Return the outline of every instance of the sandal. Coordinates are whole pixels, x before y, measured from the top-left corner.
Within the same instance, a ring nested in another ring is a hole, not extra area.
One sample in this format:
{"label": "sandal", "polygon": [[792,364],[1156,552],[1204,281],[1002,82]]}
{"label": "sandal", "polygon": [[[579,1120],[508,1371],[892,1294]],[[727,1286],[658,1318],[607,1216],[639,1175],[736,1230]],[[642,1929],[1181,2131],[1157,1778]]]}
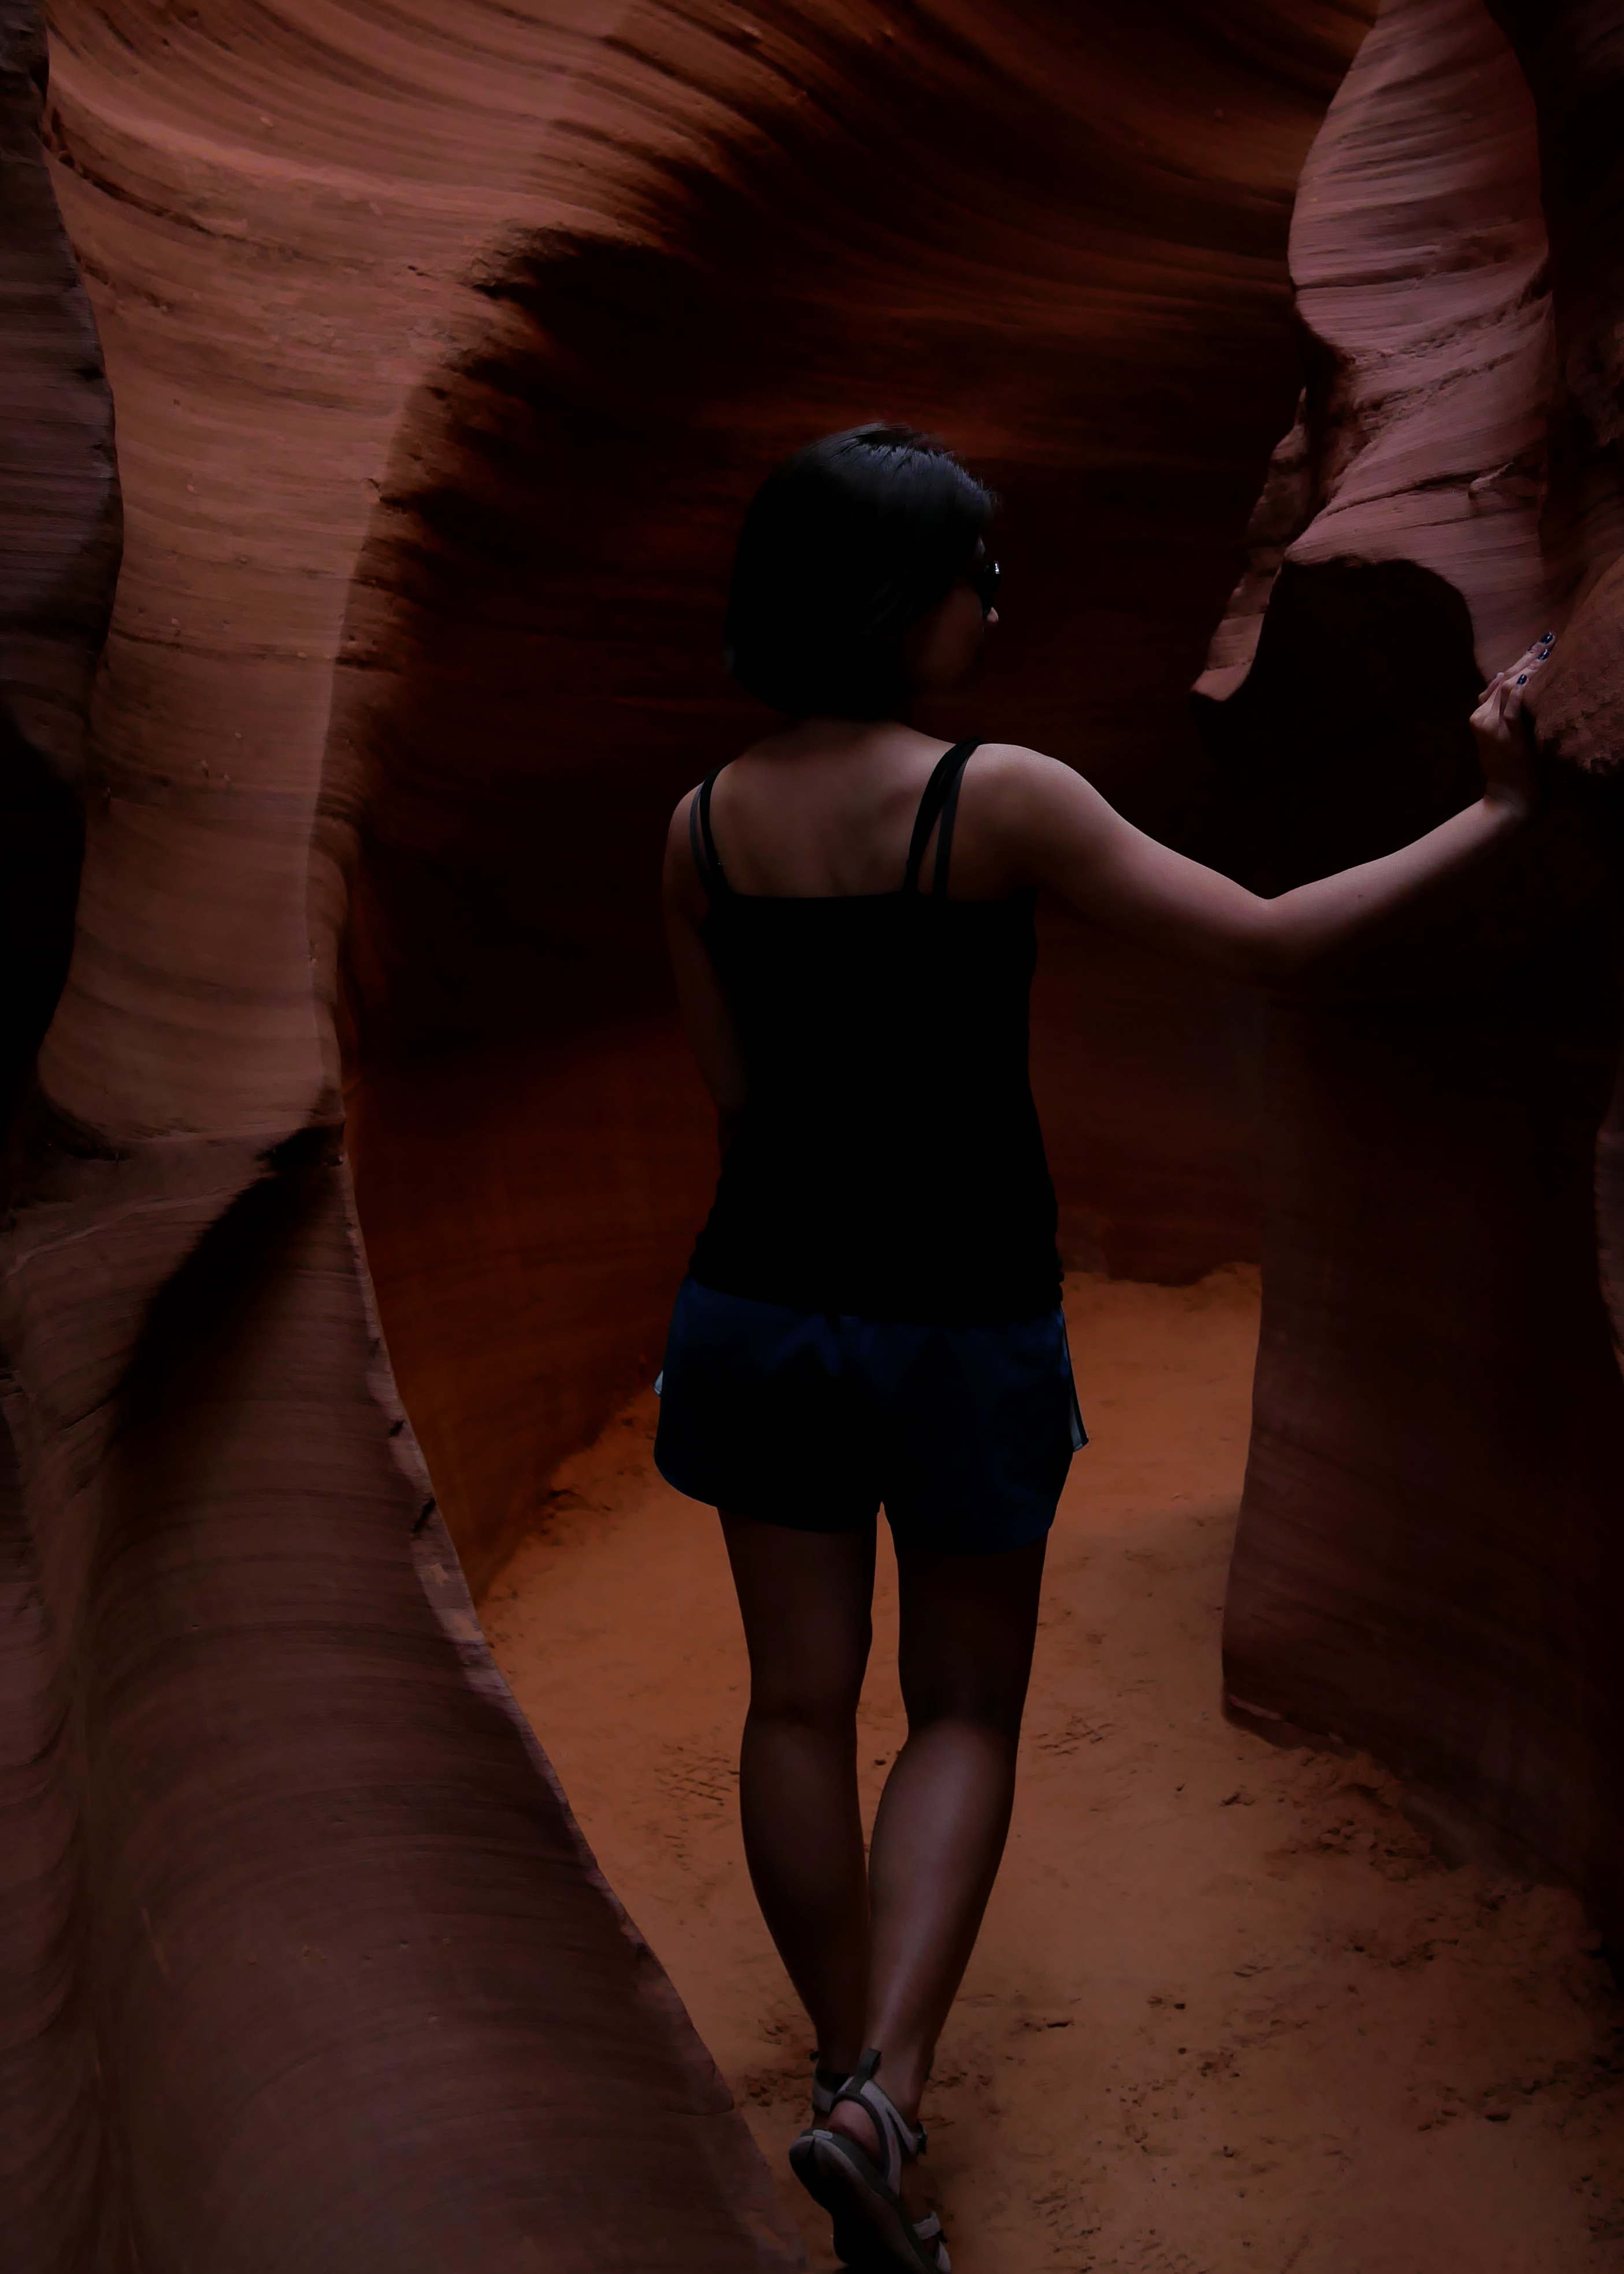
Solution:
{"label": "sandal", "polygon": [[[813,2124],[793,2142],[789,2152],[792,2167],[799,2172],[799,2157],[804,2154],[815,2129],[831,2114],[836,2100],[849,2078],[849,2071],[827,2067],[815,2058],[812,2085]],[[844,2264],[852,2265],[861,2246],[861,2236],[853,2236],[845,2222],[837,2216],[834,2225],[833,2244],[835,2254]]]}
{"label": "sandal", "polygon": [[831,2113],[837,2097],[848,2080],[849,2072],[829,2068],[815,2059],[813,2073],[812,2102],[814,2119],[826,2118]]}
{"label": "sandal", "polygon": [[799,2180],[836,2221],[836,2253],[853,2264],[853,2244],[866,2246],[868,2265],[906,2268],[914,2274],[951,2274],[951,2263],[936,2213],[913,2221],[899,2192],[902,2171],[925,2150],[924,2127],[910,2126],[874,2076],[882,2057],[876,2048],[866,2050],[858,2068],[832,2097],[831,2108],[846,2101],[861,2106],[876,2126],[885,2154],[883,2170],[853,2138],[815,2123],[793,2143],[789,2159]]}

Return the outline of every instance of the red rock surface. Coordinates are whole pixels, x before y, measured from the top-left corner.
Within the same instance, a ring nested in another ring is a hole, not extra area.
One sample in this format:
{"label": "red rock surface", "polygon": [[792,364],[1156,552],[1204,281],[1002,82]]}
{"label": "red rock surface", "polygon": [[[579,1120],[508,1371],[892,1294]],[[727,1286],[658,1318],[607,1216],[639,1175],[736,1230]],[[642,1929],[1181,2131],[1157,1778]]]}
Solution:
{"label": "red rock surface", "polygon": [[[1370,11],[1356,0],[1172,0],[1134,11],[935,1],[892,19],[866,6],[56,0],[46,137],[117,404],[125,547],[81,762],[78,733],[108,599],[107,403],[28,147],[7,241],[5,366],[32,419],[27,483],[4,490],[5,671],[27,781],[48,787],[82,764],[88,824],[73,968],[39,1061],[0,1256],[16,1489],[4,1504],[19,1619],[7,1630],[23,1857],[1,2052],[24,2269],[782,2266],[791,2249],[742,2129],[656,1966],[597,1879],[470,1615],[367,1310],[337,1148],[340,992],[367,1251],[399,1374],[466,1570],[477,1581],[557,1459],[646,1370],[707,1175],[706,1117],[678,1058],[652,930],[652,877],[670,800],[749,726],[712,661],[737,511],[791,441],[877,410],[943,427],[1005,492],[1011,607],[966,728],[1056,749],[1158,828],[1216,843],[1210,762],[1184,711],[1232,552],[1296,384],[1284,258],[1292,184]],[[1448,1036],[1472,1099],[1503,1112],[1503,1060],[1533,1096],[1508,1152],[1455,1106],[1427,1126],[1469,1282],[1526,1353],[1525,1302],[1559,1321],[1538,1388],[1566,1401],[1573,1466],[1529,1600],[1570,1623],[1526,1759],[1572,1759],[1524,1827],[1601,1885],[1617,1796],[1599,1781],[1611,1699],[1576,1608],[1610,1582],[1590,1518],[1613,1451],[1592,1245],[1581,1239],[1584,1099],[1605,1095],[1605,1015],[1576,983],[1598,967],[1577,938],[1524,990],[1510,1050]],[[1034,1054],[1075,1259],[1187,1276],[1254,1236],[1256,1030],[1224,997],[1064,933],[1050,941]],[[1522,380],[1432,407],[1393,495],[1439,493],[1384,522],[1380,497],[1339,503],[1394,559],[1424,561],[1440,707],[1461,689],[1467,605],[1508,636],[1537,552],[1515,456],[1530,420]],[[1612,621],[1606,424],[1615,299],[1601,255],[1555,265],[1554,336],[1571,362],[1559,580],[1599,659]],[[1516,299],[1530,242],[1532,142],[1513,74],[1439,230],[1458,245],[1494,217],[1461,304],[1521,368],[1539,312]],[[1248,854],[1277,863],[1446,794],[1459,748],[1422,738]],[[1480,1801],[1474,1695],[1495,1708],[1553,1660],[1503,1608],[1527,1560],[1501,1476],[1477,1471],[1503,1563],[1485,1600],[1507,1646],[1450,1722],[1459,1788]],[[1605,14],[1558,10],[1560,39],[1529,15],[1530,74],[1554,129],[1582,147]],[[1395,1191],[1416,1193],[1405,1072],[1388,1027],[1329,1052],[1389,1127]],[[1578,772],[1604,772],[1611,733],[1581,662],[1541,708]],[[1367,1346],[1358,1308],[1325,1305],[1335,1479]],[[1335,1217],[1347,1129],[1276,1171],[1290,1209]],[[60,892],[21,943],[41,1023],[60,975]],[[1310,1132],[1331,1093],[1313,1028],[1284,1077]],[[1459,128],[1422,100],[1381,195]],[[1578,165],[1552,195],[1578,232],[1605,214],[1606,184]],[[1387,1697],[1385,1629],[1352,1643],[1353,1703]],[[1522,900],[1524,929],[1571,887],[1562,838]],[[1395,1757],[1433,1725],[1440,1677],[1388,1719]],[[1335,1623],[1357,1592],[1321,1555],[1305,1600]],[[1552,1410],[1507,1403],[1542,1488]],[[1429,38],[1481,37],[1475,9],[1409,10]],[[1437,1529],[1425,1585],[1471,1570]],[[1413,1380],[1390,1377],[1371,1410],[1415,1412]],[[1483,1403],[1439,1439],[1451,1476]],[[9,68],[8,137],[33,99]]]}
{"label": "red rock surface", "polygon": [[[1363,1744],[1584,1885],[1615,1922],[1624,1894],[1624,1817],[1617,1776],[1624,1693],[1611,1613],[1624,1578],[1617,1518],[1624,1463],[1624,1397],[1597,1269],[1596,1138],[1614,1080],[1620,1024],[1606,860],[1618,821],[1603,779],[1619,763],[1620,606],[1602,396],[1559,383],[1559,342],[1570,375],[1593,377],[1561,290],[1576,264],[1546,258],[1535,103],[1507,38],[1476,0],[1394,0],[1356,61],[1304,170],[1291,248],[1311,375],[1297,430],[1279,451],[1254,529],[1253,567],[1214,647],[1209,727],[1248,803],[1244,865],[1270,891],[1401,842],[1470,794],[1474,761],[1460,720],[1481,669],[1555,623],[1564,644],[1537,710],[1556,786],[1553,808],[1511,860],[1410,919],[1339,982],[1342,998],[1279,1007],[1271,1031],[1265,1303],[1252,1457],[1227,1609],[1227,1680],[1242,1704]],[[1618,168],[1617,141],[1591,148],[1590,169]],[[1544,146],[1564,132],[1553,98]]]}
{"label": "red rock surface", "polygon": [[[381,1278],[432,1216],[455,1251],[455,1179],[487,1157],[496,1234],[437,1326],[457,1427],[434,1446],[472,1562],[506,1518],[478,1471],[465,1345],[514,1347],[513,1386],[548,1385],[543,1450],[588,1427],[605,1380],[636,1360],[656,1267],[641,1253],[688,1215],[673,1106],[652,1086],[670,1059],[649,931],[621,927],[641,891],[638,832],[689,772],[716,712],[611,681],[610,726],[518,804],[477,801],[480,750],[414,796],[441,843],[453,938],[511,876],[514,821],[537,831],[560,958],[546,1001],[485,1093],[490,1131],[447,1114],[447,1173],[411,1173],[411,1071],[430,1047],[489,1045],[536,983],[535,960],[467,953],[432,990],[432,923],[403,955],[387,926],[390,837],[412,848],[410,785],[359,775],[342,734],[362,712],[333,666],[370,658],[367,583],[419,496],[441,504],[417,562],[421,622],[396,612],[380,657],[412,693],[460,704],[477,650],[524,652],[491,693],[521,704],[542,660],[583,719],[578,625],[484,627],[451,576],[491,476],[552,483],[547,540],[579,584],[588,494],[564,486],[575,443],[547,410],[658,408],[645,333],[686,284],[748,297],[701,229],[751,225],[725,169],[748,164],[794,204],[793,163],[822,168],[795,252],[803,282],[853,237],[825,312],[860,293],[954,373],[939,405],[978,404],[961,440],[997,464],[1079,462],[1029,539],[1033,566],[1068,551],[1098,596],[1132,595],[1095,633],[1167,722],[1212,611],[1286,371],[1281,247],[1291,175],[1359,19],[1259,7],[1234,38],[1193,7],[1168,17],[1187,94],[1169,112],[1165,65],[1103,14],[1086,47],[1069,13],[926,17],[896,54],[866,16],[763,10],[757,26],[668,13],[359,11],[63,4],[52,14],[55,188],[94,307],[118,409],[127,541],[96,697],[80,930],[6,1239],[4,1314],[36,1647],[13,1656],[27,1728],[64,1734],[33,1758],[22,1811],[46,1894],[11,2027],[23,2051],[25,2247],[35,2265],[290,2266],[772,2264],[784,2256],[760,2168],[651,1962],[618,1921],[482,1654],[388,1401],[331,1146],[339,1067],[326,1013],[343,910],[333,862],[360,782],[373,804],[357,948],[386,973],[384,1046],[367,1057],[357,1127],[365,1173],[406,1195],[374,1217]],[[665,496],[663,577],[694,600],[616,635],[661,672],[715,600],[726,547],[721,507],[820,396],[773,405],[771,358],[699,439],[734,456],[709,531]],[[503,1239],[534,1201],[493,1121],[518,1089],[551,1083],[566,1117],[539,1221],[575,1248],[562,1273],[525,1269],[531,1315],[503,1314]],[[519,400],[513,469],[463,414],[502,410],[502,355],[530,339],[525,388],[619,275],[622,354],[595,376]],[[629,451],[609,571],[638,558],[637,487],[667,429]],[[1049,687],[1044,735],[1098,674],[1075,654]],[[980,305],[1006,269],[998,316],[1042,348],[1040,386]],[[965,124],[944,188],[930,196],[930,131]],[[367,1113],[395,1081],[396,1153],[369,1142]],[[535,1481],[523,1434],[500,1447],[495,1484]],[[318,847],[312,960],[310,830],[325,770],[331,825]],[[968,258],[954,251],[968,189],[990,200]],[[1095,148],[1079,158],[1064,87],[1082,87]],[[574,845],[541,837],[575,774]],[[563,292],[544,335],[524,293],[544,275]],[[81,620],[63,648],[83,678],[97,642]],[[1049,79],[1041,141],[1024,147],[1031,88]],[[1093,713],[1126,756],[1127,701]],[[433,1367],[418,1365],[413,1397],[435,1431]],[[1165,500],[1147,540],[1134,503],[1148,486]],[[1223,407],[1202,437],[1187,414],[1204,393]],[[862,213],[842,177],[870,151]],[[1079,494],[1098,504],[1086,546],[1071,525]],[[1169,353],[1194,367],[1158,399]],[[94,436],[71,477],[94,489]],[[440,1098],[475,1093],[455,1065]]]}
{"label": "red rock surface", "polygon": [[0,325],[6,339],[4,407],[0,417],[0,1101],[9,1109],[17,1080],[31,1062],[60,990],[71,946],[73,907],[82,848],[82,826],[72,789],[82,772],[85,712],[91,668],[105,632],[117,555],[119,516],[110,403],[92,317],[56,213],[35,127],[46,77],[44,36],[32,7],[9,0],[0,11]]}
{"label": "red rock surface", "polygon": [[[0,4],[0,1110],[9,1114],[59,992],[70,949],[83,832],[71,786],[83,764],[84,712],[92,664],[106,625],[117,563],[117,494],[111,451],[111,406],[89,310],[56,212],[36,132],[45,78],[45,41],[33,9]],[[96,2128],[86,2099],[67,1922],[76,1909],[71,1853],[73,1826],[62,1722],[47,1687],[50,1639],[41,1599],[39,1561],[9,1429],[0,1422],[0,2191],[8,2248],[22,2269],[75,2263],[73,2239],[83,2232]],[[0,1393],[11,1415],[18,1395],[8,1355],[0,1350]]]}

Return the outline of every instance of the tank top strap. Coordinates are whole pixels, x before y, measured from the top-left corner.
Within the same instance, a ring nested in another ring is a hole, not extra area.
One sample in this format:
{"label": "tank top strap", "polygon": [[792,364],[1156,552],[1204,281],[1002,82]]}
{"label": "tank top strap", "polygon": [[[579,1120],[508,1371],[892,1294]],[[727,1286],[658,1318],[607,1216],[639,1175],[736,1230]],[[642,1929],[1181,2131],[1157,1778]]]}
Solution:
{"label": "tank top strap", "polygon": [[696,871],[708,894],[713,900],[730,895],[732,891],[715,846],[710,817],[710,808],[713,786],[723,766],[713,769],[690,799],[688,820],[690,847]]}
{"label": "tank top strap", "polygon": [[933,897],[945,897],[952,831],[963,769],[969,757],[980,745],[975,738],[955,743],[944,755],[933,771],[922,794],[910,844],[903,889],[906,893],[917,893],[921,865],[933,828],[940,818],[941,829],[933,882]]}

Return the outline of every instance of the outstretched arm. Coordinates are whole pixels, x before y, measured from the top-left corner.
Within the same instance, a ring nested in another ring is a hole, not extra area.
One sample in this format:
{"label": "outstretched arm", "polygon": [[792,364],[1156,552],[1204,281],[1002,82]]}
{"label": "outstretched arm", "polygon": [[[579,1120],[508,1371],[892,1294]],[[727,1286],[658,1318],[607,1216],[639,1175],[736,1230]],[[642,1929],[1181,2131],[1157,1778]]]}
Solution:
{"label": "outstretched arm", "polygon": [[1476,864],[1524,822],[1536,800],[1537,787],[1521,715],[1525,689],[1550,651],[1543,643],[1492,681],[1472,719],[1486,779],[1482,800],[1393,854],[1267,900],[1155,841],[1127,823],[1080,776],[1033,754],[1011,752],[993,787],[996,828],[1012,862],[1076,914],[1232,977],[1275,983],[1289,980],[1427,890]]}

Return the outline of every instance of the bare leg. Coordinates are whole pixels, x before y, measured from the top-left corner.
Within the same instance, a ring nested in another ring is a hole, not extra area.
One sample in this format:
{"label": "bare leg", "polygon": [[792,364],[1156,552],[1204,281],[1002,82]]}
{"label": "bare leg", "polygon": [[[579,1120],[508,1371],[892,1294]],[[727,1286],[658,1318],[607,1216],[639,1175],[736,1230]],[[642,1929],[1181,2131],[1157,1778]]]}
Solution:
{"label": "bare leg", "polygon": [[852,2069],[861,2053],[868,1964],[868,1902],[856,1770],[855,1713],[870,1645],[876,1535],[872,1522],[853,1532],[818,1535],[724,1515],[724,1532],[743,1619],[751,1670],[751,1693],[741,1755],[741,1809],[747,1859],[765,1922],[815,2029],[820,2058],[833,2068]]}
{"label": "bare leg", "polygon": [[[1046,1542],[979,1557],[900,1550],[900,1675],[910,1732],[883,1788],[869,1859],[870,1969],[863,2043],[882,2050],[880,2081],[905,2115],[914,2121],[939,2033],[968,1962],[1001,1858],[1012,1807],[1018,1741],[1030,1668]],[[843,2103],[831,2121],[873,2153],[878,2144],[871,2121],[862,2110]],[[921,2203],[912,2185],[906,2191],[916,2211]]]}

